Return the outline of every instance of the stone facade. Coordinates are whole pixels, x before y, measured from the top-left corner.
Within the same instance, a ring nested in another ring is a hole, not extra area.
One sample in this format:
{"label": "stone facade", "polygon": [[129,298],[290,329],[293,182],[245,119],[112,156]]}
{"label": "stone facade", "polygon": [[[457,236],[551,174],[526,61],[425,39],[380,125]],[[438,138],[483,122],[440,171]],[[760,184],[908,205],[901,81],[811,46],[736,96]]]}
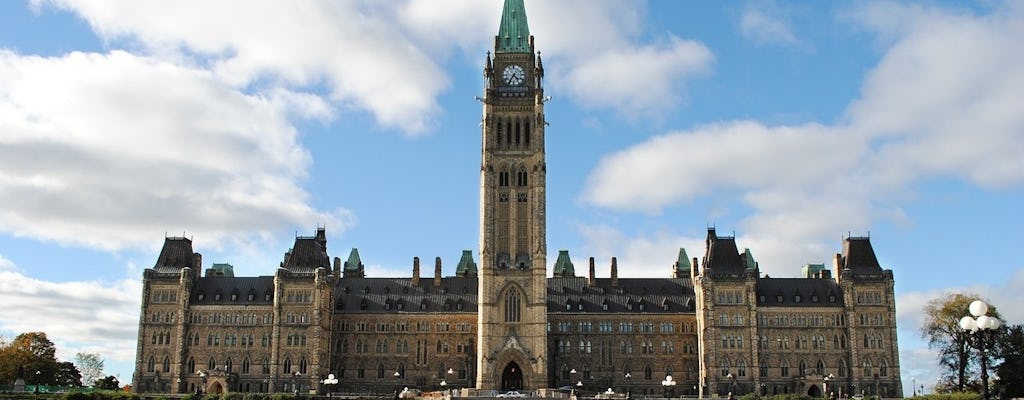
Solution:
{"label": "stone facade", "polygon": [[[367,278],[358,250],[353,249],[345,261],[329,257],[325,229],[297,239],[272,276],[235,277],[231,265],[214,263],[207,269],[188,238],[167,237],[156,264],[144,272],[134,387],[141,392],[360,392],[391,393],[401,388],[502,390],[571,387],[594,393],[609,388],[638,395],[702,395],[800,393],[812,395],[862,393],[892,396],[901,394],[892,271],[881,269],[868,238],[846,238],[830,269],[822,265],[807,266],[801,278],[773,278],[762,274],[749,249],[740,252],[733,237],[721,237],[709,228],[703,259],[690,259],[682,248],[663,278],[619,278],[617,260],[611,258],[607,277],[597,277],[594,258],[589,259],[587,274],[577,275],[568,251],[560,251],[551,277],[546,275],[546,169],[543,64],[529,30],[522,0],[506,0],[494,49],[485,59],[482,134],[479,269],[470,250],[463,251],[453,276],[442,276],[442,259],[435,258],[433,277],[421,277],[419,258],[413,258],[410,278]],[[328,389],[320,381],[333,373],[340,383]]]}

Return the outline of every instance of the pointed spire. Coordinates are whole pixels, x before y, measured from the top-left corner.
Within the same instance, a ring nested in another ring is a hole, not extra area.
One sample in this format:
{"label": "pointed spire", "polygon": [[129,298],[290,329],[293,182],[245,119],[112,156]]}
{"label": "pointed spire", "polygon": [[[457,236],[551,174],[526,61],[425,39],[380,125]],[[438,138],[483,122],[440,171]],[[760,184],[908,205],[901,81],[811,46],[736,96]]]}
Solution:
{"label": "pointed spire", "polygon": [[684,248],[680,248],[677,260],[674,266],[673,275],[674,278],[687,278],[690,274],[691,266],[689,257],[686,252]]}
{"label": "pointed spire", "polygon": [[505,0],[500,24],[498,34],[496,37],[495,48],[495,53],[526,53],[531,52],[530,43],[530,35],[525,8],[523,0]]}
{"label": "pointed spire", "polygon": [[556,277],[575,277],[574,267],[569,256],[568,250],[560,250],[554,267],[553,275]]}
{"label": "pointed spire", "polygon": [[476,277],[478,272],[477,265],[473,259],[472,250],[463,250],[462,255],[457,267],[456,272],[456,276],[472,277]]}
{"label": "pointed spire", "polygon": [[361,278],[365,277],[365,273],[364,266],[359,255],[357,248],[353,248],[348,259],[344,264],[343,273],[343,277],[352,277]]}

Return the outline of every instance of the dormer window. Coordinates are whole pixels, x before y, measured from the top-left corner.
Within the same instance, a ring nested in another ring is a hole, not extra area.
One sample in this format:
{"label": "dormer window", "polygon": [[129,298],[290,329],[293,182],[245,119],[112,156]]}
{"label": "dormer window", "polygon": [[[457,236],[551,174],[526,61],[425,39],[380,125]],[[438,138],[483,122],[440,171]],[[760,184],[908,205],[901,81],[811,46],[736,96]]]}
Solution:
{"label": "dormer window", "polygon": [[794,302],[796,303],[800,303],[801,301],[801,296],[798,294],[794,296]]}
{"label": "dormer window", "polygon": [[231,296],[231,301],[237,301],[238,299],[238,294],[236,293],[232,293]]}
{"label": "dormer window", "polygon": [[832,294],[830,294],[829,297],[829,303],[835,303],[836,301],[836,296]]}
{"label": "dormer window", "polygon": [[784,297],[780,294],[781,295],[777,295],[777,301],[778,303],[782,303],[784,301]]}
{"label": "dormer window", "polygon": [[627,310],[633,311],[633,303],[631,299],[629,299],[626,304]]}
{"label": "dormer window", "polygon": [[816,295],[812,295],[812,299],[811,297],[812,302],[816,303],[819,302],[819,298],[818,295],[814,294]]}
{"label": "dormer window", "polygon": [[602,310],[604,311],[608,311],[609,307],[609,305],[607,299],[604,299],[602,303]]}
{"label": "dormer window", "polygon": [[201,292],[197,294],[197,300],[201,301],[204,300],[205,296],[205,294]]}
{"label": "dormer window", "polygon": [[577,310],[579,311],[583,311],[583,307],[584,307],[582,298],[577,301]]}
{"label": "dormer window", "polygon": [[456,304],[456,308],[457,310],[462,311],[464,308],[464,302],[461,300],[459,300]]}
{"label": "dormer window", "polygon": [[400,311],[404,309],[404,301],[400,299],[397,303],[397,310],[399,310]]}
{"label": "dormer window", "polygon": [[366,310],[368,307],[368,302],[365,298],[360,300],[360,310]]}
{"label": "dormer window", "polygon": [[220,301],[222,297],[222,293],[218,291],[218,292],[215,293],[214,298],[215,301]]}
{"label": "dormer window", "polygon": [[565,307],[567,311],[571,311],[572,307],[571,301],[568,301],[567,299],[565,306]]}
{"label": "dormer window", "polygon": [[426,300],[422,300],[420,304],[420,310],[426,310],[427,308],[427,302]]}
{"label": "dormer window", "polygon": [[384,309],[386,310],[390,310],[391,308],[391,300],[389,299],[385,301]]}
{"label": "dormer window", "polygon": [[266,301],[271,301],[272,299],[272,294],[268,292],[268,293],[265,294],[264,299]]}

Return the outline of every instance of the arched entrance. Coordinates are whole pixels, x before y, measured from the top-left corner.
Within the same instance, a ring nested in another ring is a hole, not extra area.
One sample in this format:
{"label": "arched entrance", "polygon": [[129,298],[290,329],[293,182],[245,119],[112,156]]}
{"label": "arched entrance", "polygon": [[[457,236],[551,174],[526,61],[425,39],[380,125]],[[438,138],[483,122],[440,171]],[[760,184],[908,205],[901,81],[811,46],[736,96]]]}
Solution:
{"label": "arched entrance", "polygon": [[514,362],[510,362],[505,368],[502,374],[501,383],[501,390],[506,391],[523,389],[523,374],[521,369],[518,364]]}
{"label": "arched entrance", "polygon": [[222,382],[216,381],[215,381],[210,384],[208,388],[207,393],[212,394],[220,394],[224,392],[224,388],[221,383]]}
{"label": "arched entrance", "polygon": [[816,385],[810,385],[808,389],[807,394],[809,397],[816,398],[822,397],[822,393],[820,388]]}

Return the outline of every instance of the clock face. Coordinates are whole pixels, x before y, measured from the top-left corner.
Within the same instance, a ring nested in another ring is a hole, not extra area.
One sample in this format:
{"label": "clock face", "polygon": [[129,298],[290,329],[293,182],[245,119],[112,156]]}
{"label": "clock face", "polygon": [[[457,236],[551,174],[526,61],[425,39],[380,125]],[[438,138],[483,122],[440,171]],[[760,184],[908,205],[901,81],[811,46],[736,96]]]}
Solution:
{"label": "clock face", "polygon": [[508,65],[503,71],[502,77],[504,82],[509,85],[514,86],[520,85],[524,82],[525,78],[525,72],[521,66],[517,65]]}

